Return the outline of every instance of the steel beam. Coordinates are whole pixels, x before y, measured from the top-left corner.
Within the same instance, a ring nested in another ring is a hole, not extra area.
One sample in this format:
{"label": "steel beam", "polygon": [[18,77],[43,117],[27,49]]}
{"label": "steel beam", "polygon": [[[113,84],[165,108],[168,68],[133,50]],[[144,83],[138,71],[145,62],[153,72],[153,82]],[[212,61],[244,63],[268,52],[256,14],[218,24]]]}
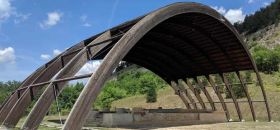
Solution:
{"label": "steel beam", "polygon": [[242,88],[247,98],[249,106],[250,106],[250,108],[253,120],[256,121],[256,117],[255,112],[251,98],[249,94],[248,89],[245,83],[244,82],[242,77],[239,71],[236,72],[236,73],[239,80],[242,86]]}
{"label": "steel beam", "polygon": [[213,99],[212,98],[205,87],[200,80],[196,77],[194,77],[194,79],[196,82],[198,84],[205,95],[207,99],[210,103],[212,110],[214,110],[215,112],[216,108],[214,102],[213,104]]}
{"label": "steel beam", "polygon": [[185,81],[186,84],[194,94],[199,102],[202,108],[202,109],[206,109],[206,106],[203,100],[200,95],[195,89],[195,88],[187,78]]}
{"label": "steel beam", "polygon": [[227,84],[229,84],[229,82],[225,74],[224,73],[219,75],[221,76],[223,81],[225,84],[226,88],[230,95],[233,101],[239,118],[239,121],[242,121],[243,120],[241,110],[240,112],[240,108],[235,95],[233,91],[232,90],[231,86]]}
{"label": "steel beam", "polygon": [[[22,129],[37,129],[39,125],[48,111],[52,103],[55,99],[53,95],[53,85],[57,85],[59,91],[58,91],[56,95],[57,97],[65,86],[66,86],[67,82],[56,83],[52,82],[51,82],[40,97],[31,111],[28,116],[22,127]],[[88,52],[87,48],[83,48],[76,56],[72,58],[70,62],[68,62],[64,68],[58,73],[55,79],[66,78],[64,77],[74,76],[83,66],[88,60],[87,56]],[[104,44],[97,44],[99,45],[91,48],[90,49],[90,50],[93,56],[94,56],[109,44],[111,42],[108,42]],[[91,44],[95,45],[95,43],[102,41],[104,41],[104,39],[109,39],[110,37],[110,32],[105,32],[105,33],[101,35],[89,44],[91,45]]]}
{"label": "steel beam", "polygon": [[[33,93],[29,93],[31,88],[27,89],[21,95],[21,96],[12,107],[6,114],[5,120],[3,121],[2,125],[7,126],[5,127],[13,128],[17,123],[26,109],[31,104],[32,100],[31,94],[35,95],[42,89],[40,88],[31,89]],[[69,52],[79,48],[81,43],[78,44],[72,47],[66,51],[59,55],[54,59],[50,62],[48,62],[45,66],[46,68],[37,75],[34,80],[29,84],[25,86],[28,86],[34,84],[45,82],[50,80],[59,70],[63,68],[60,57],[65,54],[69,53]],[[63,61],[66,63],[70,61],[68,60]]]}
{"label": "steel beam", "polygon": [[211,75],[207,75],[204,77],[206,77],[211,86],[215,92],[220,102],[225,113],[226,117],[229,122],[230,118],[230,115],[226,104],[225,103],[224,99],[221,94],[219,90],[217,85],[216,85],[214,81],[210,76]]}
{"label": "steel beam", "polygon": [[268,117],[268,121],[272,121],[272,119],[270,111],[270,107],[269,106],[267,97],[265,91],[263,84],[263,82],[260,76],[260,74],[259,74],[257,69],[255,69],[256,76],[258,81],[259,81],[260,89],[261,87],[261,92],[262,92],[265,103],[266,108]]}
{"label": "steel beam", "polygon": [[186,88],[188,87],[186,83],[181,79],[178,80],[178,86],[180,90],[181,88],[181,92],[182,90],[190,101],[192,105],[195,110],[198,110],[196,103],[195,105],[195,100],[193,99],[191,95]]}
{"label": "steel beam", "polygon": [[178,85],[175,81],[171,81],[171,85],[170,85],[173,89],[174,90],[176,95],[178,95],[185,105],[187,109],[192,109],[187,99],[186,93],[185,93],[179,89],[181,88],[178,87]]}

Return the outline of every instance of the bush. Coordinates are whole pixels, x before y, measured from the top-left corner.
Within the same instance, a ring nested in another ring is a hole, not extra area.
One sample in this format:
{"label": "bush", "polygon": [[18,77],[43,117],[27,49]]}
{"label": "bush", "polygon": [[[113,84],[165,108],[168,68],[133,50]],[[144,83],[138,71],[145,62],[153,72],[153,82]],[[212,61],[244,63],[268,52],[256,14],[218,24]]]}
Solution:
{"label": "bush", "polygon": [[121,99],[127,96],[126,91],[120,88],[115,84],[117,84],[116,81],[112,81],[107,83],[106,82],[106,86],[98,97],[96,103],[94,104],[98,106],[98,107],[103,109],[106,108],[110,109],[111,107],[111,105],[113,101]]}
{"label": "bush", "polygon": [[112,102],[126,97],[137,95],[141,95],[145,94],[147,99],[147,102],[156,102],[156,96],[157,98],[156,90],[167,86],[166,82],[164,81],[153,73],[142,68],[135,67],[131,67],[131,68],[124,71],[118,71],[121,72],[117,74],[116,78],[105,83],[104,87],[101,93],[97,98],[96,102],[94,105],[95,108],[102,109],[107,108],[111,108],[111,106]]}
{"label": "bush", "polygon": [[154,87],[150,87],[146,95],[146,102],[148,103],[152,103],[157,101],[157,96],[156,89]]}
{"label": "bush", "polygon": [[74,85],[69,85],[63,89],[63,90],[59,96],[58,95],[58,100],[60,109],[65,109],[70,111],[72,107],[75,103],[75,102],[77,99],[84,86],[84,84],[79,82]]}
{"label": "bush", "polygon": [[157,100],[156,86],[155,82],[152,82],[150,81],[151,77],[147,75],[142,77],[141,77],[140,81],[140,85],[142,89],[140,90],[143,95],[145,92],[146,96],[146,102],[149,103],[156,102]]}
{"label": "bush", "polygon": [[252,82],[251,72],[250,71],[246,71],[245,74],[245,82]]}
{"label": "bush", "polygon": [[278,47],[274,49],[270,50],[264,47],[258,46],[259,47],[255,47],[253,51],[253,56],[255,60],[257,66],[259,70],[265,73],[271,74],[272,72],[277,71],[279,70],[280,56],[278,49],[279,50],[280,50],[279,47]]}
{"label": "bush", "polygon": [[[230,85],[231,85],[233,93],[236,97],[237,98],[242,98],[246,96],[244,91],[243,90],[242,86],[243,85],[239,84],[237,86],[235,83],[240,83],[239,78],[238,80],[234,73],[230,73],[228,76],[228,80]],[[231,98],[231,97],[228,90],[227,92],[226,90],[226,98]],[[235,84],[234,86],[233,84],[234,84]]]}

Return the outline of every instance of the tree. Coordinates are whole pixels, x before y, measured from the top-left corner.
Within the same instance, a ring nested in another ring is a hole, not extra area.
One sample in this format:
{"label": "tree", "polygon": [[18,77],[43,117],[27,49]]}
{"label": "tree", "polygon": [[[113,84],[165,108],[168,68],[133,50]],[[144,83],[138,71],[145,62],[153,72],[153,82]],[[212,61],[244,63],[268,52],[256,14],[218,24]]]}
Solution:
{"label": "tree", "polygon": [[148,76],[145,76],[141,77],[140,81],[140,85],[142,89],[141,88],[142,93],[146,93],[146,102],[149,103],[156,102],[157,100],[156,86],[155,82],[151,82],[150,80],[152,79]]}
{"label": "tree", "polygon": [[126,91],[122,89],[115,85],[116,81],[110,81],[112,82],[107,82],[104,89],[102,91],[98,97],[98,98],[95,104],[93,105],[96,105],[100,107],[101,108],[106,108],[110,109],[111,107],[112,102],[123,98],[127,96]]}
{"label": "tree", "polygon": [[20,86],[21,82],[19,81],[18,81],[12,80],[14,81],[0,82],[0,104],[2,104],[8,96]]}
{"label": "tree", "polygon": [[258,46],[253,49],[253,56],[255,60],[257,66],[260,71],[271,74],[272,72],[277,71],[279,70],[280,56],[279,47],[277,47],[274,49],[269,50],[269,49],[266,48],[261,46]]}
{"label": "tree", "polygon": [[257,11],[253,14],[247,15],[242,23],[235,23],[234,25],[239,32],[242,33],[250,34],[255,32],[260,29],[262,29],[270,25],[279,23],[280,13],[280,0],[276,0],[269,5],[263,8],[262,8],[258,11]]}
{"label": "tree", "polygon": [[[230,85],[232,89],[233,94],[237,97],[235,98],[241,98],[246,96],[241,84],[237,84],[235,83],[240,83],[239,79],[237,79],[236,75],[233,73],[231,73],[227,75],[228,80]],[[226,91],[226,98],[231,98],[229,91]]]}

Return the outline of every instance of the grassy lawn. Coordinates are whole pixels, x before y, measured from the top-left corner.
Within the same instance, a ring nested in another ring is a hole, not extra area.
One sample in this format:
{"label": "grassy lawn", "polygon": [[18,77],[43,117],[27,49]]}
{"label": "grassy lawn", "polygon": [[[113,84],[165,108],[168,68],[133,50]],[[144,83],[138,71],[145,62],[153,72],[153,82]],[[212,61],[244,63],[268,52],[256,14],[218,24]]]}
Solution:
{"label": "grassy lawn", "polygon": [[[131,97],[126,98],[116,101],[112,103],[112,108],[120,108],[118,107],[125,108],[139,107],[148,108],[156,108],[160,107],[165,108],[185,108],[184,104],[174,92],[171,87],[168,87],[158,91],[158,95],[157,102],[153,103],[146,103],[145,95],[138,95]],[[261,76],[264,82],[265,89],[267,94],[269,104],[272,117],[274,121],[280,121],[280,94],[280,73],[275,73],[271,75],[263,74],[261,72]],[[264,102],[256,102],[253,103],[256,114],[259,121],[267,121],[267,116]],[[259,86],[255,84],[250,84],[252,85],[248,85],[248,89],[253,101],[254,100],[263,100],[262,94]],[[250,111],[248,103],[239,103],[241,111],[245,120],[248,121],[252,121],[251,111]],[[238,118],[235,108],[233,103],[228,103],[227,105],[230,113],[233,120],[237,120]],[[212,88],[209,87],[208,90],[214,101],[219,101]],[[217,108],[222,111],[222,108],[220,104],[216,104]],[[242,98],[237,101],[246,101],[246,98]],[[204,101],[207,101],[206,97],[201,94]],[[252,74],[252,78],[254,82],[256,78]],[[230,99],[226,99],[226,101],[233,101]],[[208,109],[210,106],[208,103]]]}

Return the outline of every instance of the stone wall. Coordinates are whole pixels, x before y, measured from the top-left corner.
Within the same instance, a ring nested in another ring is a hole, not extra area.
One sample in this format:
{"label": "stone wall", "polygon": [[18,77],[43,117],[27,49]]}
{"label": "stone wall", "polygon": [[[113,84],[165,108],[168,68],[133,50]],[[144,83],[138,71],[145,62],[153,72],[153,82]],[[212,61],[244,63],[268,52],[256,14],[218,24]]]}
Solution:
{"label": "stone wall", "polygon": [[85,126],[93,126],[114,127],[127,126],[148,125],[170,126],[179,125],[201,124],[210,123],[218,123],[225,122],[227,121],[224,112],[216,111],[212,112],[196,113],[181,112],[183,111],[181,109],[179,113],[174,112],[170,113],[166,112],[161,112],[163,110],[158,110],[161,111],[156,113],[154,109],[152,113],[145,110],[137,109],[136,111],[128,112],[124,110],[119,110],[116,112],[105,113],[95,112],[97,111],[93,112],[90,113]]}

